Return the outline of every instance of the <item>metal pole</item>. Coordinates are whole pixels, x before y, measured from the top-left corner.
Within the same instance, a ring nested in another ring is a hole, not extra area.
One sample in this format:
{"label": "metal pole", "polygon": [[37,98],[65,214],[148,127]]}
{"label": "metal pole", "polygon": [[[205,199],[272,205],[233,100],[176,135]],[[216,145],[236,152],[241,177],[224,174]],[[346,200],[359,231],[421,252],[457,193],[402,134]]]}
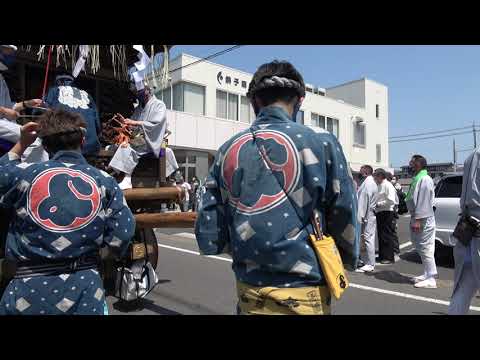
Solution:
{"label": "metal pole", "polygon": [[457,155],[456,157],[457,153],[456,150],[455,137],[453,140],[453,156],[454,168],[454,172],[458,171],[457,170]]}
{"label": "metal pole", "polygon": [[476,131],[475,122],[473,125],[473,129],[474,145],[474,149],[478,148],[477,147]]}

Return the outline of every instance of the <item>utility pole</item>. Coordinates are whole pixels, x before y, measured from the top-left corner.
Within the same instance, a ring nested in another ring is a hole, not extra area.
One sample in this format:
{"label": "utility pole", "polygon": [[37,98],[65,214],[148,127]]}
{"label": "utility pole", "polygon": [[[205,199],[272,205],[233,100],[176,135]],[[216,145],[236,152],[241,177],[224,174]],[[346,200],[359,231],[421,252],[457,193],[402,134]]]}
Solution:
{"label": "utility pole", "polygon": [[454,172],[458,171],[457,170],[457,155],[456,157],[457,153],[456,150],[455,137],[453,140],[453,156],[454,168]]}
{"label": "utility pole", "polygon": [[475,122],[473,124],[473,129],[474,145],[474,149],[478,148],[477,147],[476,131]]}

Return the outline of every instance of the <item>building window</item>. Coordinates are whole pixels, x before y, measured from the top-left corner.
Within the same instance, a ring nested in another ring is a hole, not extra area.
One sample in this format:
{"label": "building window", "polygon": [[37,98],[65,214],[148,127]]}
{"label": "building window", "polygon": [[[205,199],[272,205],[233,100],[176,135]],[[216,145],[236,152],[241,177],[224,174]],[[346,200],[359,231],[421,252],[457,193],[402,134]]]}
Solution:
{"label": "building window", "polygon": [[182,83],[178,83],[173,86],[173,110],[179,111],[183,111],[183,85]]}
{"label": "building window", "polygon": [[246,96],[241,96],[240,116],[240,121],[243,122],[248,123],[251,121],[252,115],[250,114],[253,110],[250,104],[250,102]]}
{"label": "building window", "polygon": [[166,109],[171,110],[172,108],[172,102],[171,95],[172,91],[170,86],[160,91],[159,91],[155,94],[157,98],[158,98],[161,100],[165,103]]}
{"label": "building window", "polygon": [[353,141],[354,145],[362,147],[366,147],[366,128],[364,123],[359,121],[355,121],[353,126],[354,136]]}
{"label": "building window", "polygon": [[196,160],[196,156],[182,150],[176,150],[175,155],[176,159],[179,166],[179,170],[181,173],[185,181],[191,183],[194,176],[196,176],[196,166],[197,168]]}
{"label": "building window", "polygon": [[238,95],[234,94],[228,93],[228,119],[237,121],[238,119],[238,114],[239,106],[238,99]]}
{"label": "building window", "polygon": [[334,135],[338,138],[339,134],[339,120],[334,118],[327,117],[327,131],[331,132]]}
{"label": "building window", "polygon": [[376,118],[379,119],[379,104],[376,104]]}
{"label": "building window", "polygon": [[189,83],[183,83],[184,90],[183,88],[184,94],[184,112],[186,112],[198,115],[205,115],[205,87]]}
{"label": "building window", "polygon": [[314,113],[312,113],[311,116],[311,120],[312,126],[319,127],[324,129],[326,128],[325,123],[325,116]]}
{"label": "building window", "polygon": [[379,163],[382,161],[381,158],[381,146],[382,145],[378,144],[376,146],[376,162]]}
{"label": "building window", "polygon": [[238,120],[239,108],[239,95],[219,90],[217,90],[217,117],[236,121]]}
{"label": "building window", "polygon": [[296,122],[303,125],[304,123],[304,111],[300,110],[297,113],[296,118]]}
{"label": "building window", "polygon": [[312,126],[320,127],[321,128],[325,129],[334,135],[338,138],[339,134],[339,120],[334,118],[328,117],[314,113],[312,113],[311,116],[312,122]]}
{"label": "building window", "polygon": [[227,92],[217,90],[216,94],[217,102],[216,101],[217,107],[216,115],[218,118],[222,118],[226,119],[227,117]]}
{"label": "building window", "polygon": [[186,112],[198,115],[205,115],[205,87],[199,85],[183,82],[173,85],[173,110]]}

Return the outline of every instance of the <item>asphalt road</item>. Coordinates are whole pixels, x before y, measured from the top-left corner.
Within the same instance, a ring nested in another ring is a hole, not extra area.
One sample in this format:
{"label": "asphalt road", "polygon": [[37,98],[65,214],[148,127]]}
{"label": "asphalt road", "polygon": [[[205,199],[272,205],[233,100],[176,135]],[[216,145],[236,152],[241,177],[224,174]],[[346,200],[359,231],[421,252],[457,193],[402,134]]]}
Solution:
{"label": "asphalt road", "polygon": [[[234,314],[236,307],[235,281],[231,266],[231,261],[228,256],[206,257],[198,256],[198,250],[192,229],[156,229],[157,237],[160,248],[157,271],[160,281],[156,288],[143,301],[128,307],[123,306],[113,297],[108,298],[110,313],[126,315],[170,315],[174,314],[195,315],[215,315]],[[409,241],[408,230],[409,217],[401,217],[398,224],[401,251],[400,260],[393,265],[377,266],[375,272],[369,275],[352,272],[348,272],[351,287],[340,301],[333,304],[333,313],[340,315],[408,315],[436,315],[446,314],[453,284],[453,261],[448,251],[443,250],[436,253],[439,277],[437,281],[438,289],[417,289],[413,287],[409,277],[421,274],[423,270],[420,260]],[[476,297],[473,302],[470,314],[480,314],[480,298]]]}

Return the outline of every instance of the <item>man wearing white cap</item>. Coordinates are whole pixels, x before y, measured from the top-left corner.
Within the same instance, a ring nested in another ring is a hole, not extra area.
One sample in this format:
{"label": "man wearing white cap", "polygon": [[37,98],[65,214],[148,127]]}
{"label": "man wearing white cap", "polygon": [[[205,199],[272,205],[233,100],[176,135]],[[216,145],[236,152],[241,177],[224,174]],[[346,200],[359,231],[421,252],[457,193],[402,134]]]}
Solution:
{"label": "man wearing white cap", "polygon": [[[32,107],[42,105],[42,100],[38,99],[29,100],[18,103],[11,102],[9,90],[4,78],[1,72],[5,71],[14,64],[17,47],[13,45],[0,45],[0,146],[4,151],[8,151],[9,144],[14,145],[20,138],[20,125],[15,122],[20,112],[27,107]],[[34,142],[24,154],[23,160],[30,162],[38,162],[48,160],[48,156],[41,145],[40,140]]]}

